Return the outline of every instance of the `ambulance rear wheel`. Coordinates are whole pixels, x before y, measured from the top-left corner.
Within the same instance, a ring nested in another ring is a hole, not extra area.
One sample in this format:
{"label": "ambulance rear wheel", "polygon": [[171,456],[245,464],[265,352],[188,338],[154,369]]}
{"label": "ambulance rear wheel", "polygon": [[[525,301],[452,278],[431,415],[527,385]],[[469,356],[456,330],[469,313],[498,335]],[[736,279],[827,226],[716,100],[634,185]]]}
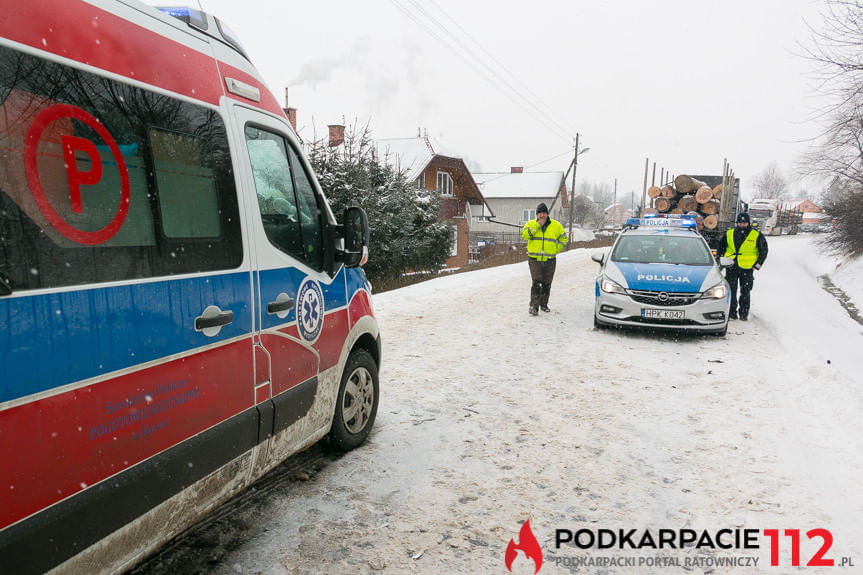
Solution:
{"label": "ambulance rear wheel", "polygon": [[379,385],[377,365],[370,354],[364,350],[358,350],[351,353],[342,376],[337,398],[334,416],[329,436],[331,444],[339,450],[347,451],[359,446],[366,440],[374,423],[379,401]]}

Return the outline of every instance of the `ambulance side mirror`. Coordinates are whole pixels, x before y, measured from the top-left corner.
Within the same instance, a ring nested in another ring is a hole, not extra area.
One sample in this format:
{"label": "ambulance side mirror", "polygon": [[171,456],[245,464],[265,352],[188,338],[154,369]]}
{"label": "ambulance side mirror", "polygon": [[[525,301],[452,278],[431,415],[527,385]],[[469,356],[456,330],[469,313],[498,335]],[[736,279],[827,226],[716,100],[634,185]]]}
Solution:
{"label": "ambulance side mirror", "polygon": [[368,258],[369,232],[369,228],[367,216],[364,210],[359,207],[353,206],[347,208],[344,213],[343,222],[343,233],[344,247],[342,259],[346,267],[355,267],[365,264]]}

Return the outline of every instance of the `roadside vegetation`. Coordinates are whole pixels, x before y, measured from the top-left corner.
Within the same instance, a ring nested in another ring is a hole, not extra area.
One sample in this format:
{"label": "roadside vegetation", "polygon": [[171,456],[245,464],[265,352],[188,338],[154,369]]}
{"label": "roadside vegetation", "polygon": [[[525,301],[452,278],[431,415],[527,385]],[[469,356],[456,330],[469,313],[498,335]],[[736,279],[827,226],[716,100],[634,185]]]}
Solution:
{"label": "roadside vegetation", "polygon": [[826,247],[837,254],[858,256],[863,254],[863,61],[860,57],[863,40],[863,0],[827,0],[824,4],[822,29],[812,31],[812,45],[803,48],[804,55],[815,63],[819,90],[826,96],[829,104],[817,112],[823,127],[819,144],[808,158],[807,169],[811,174],[824,177],[831,183],[824,195],[824,211],[833,218],[834,229],[823,240]]}

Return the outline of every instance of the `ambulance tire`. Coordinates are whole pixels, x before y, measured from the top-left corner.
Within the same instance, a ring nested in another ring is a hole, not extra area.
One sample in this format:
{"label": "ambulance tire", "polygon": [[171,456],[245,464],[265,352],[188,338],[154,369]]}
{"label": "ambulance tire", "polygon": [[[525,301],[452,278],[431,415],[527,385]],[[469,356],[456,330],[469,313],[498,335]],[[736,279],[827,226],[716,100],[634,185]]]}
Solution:
{"label": "ambulance tire", "polygon": [[379,383],[377,366],[371,355],[366,350],[356,350],[348,357],[339,388],[332,425],[329,434],[330,445],[341,451],[348,451],[357,447],[365,441],[375,421],[379,400]]}

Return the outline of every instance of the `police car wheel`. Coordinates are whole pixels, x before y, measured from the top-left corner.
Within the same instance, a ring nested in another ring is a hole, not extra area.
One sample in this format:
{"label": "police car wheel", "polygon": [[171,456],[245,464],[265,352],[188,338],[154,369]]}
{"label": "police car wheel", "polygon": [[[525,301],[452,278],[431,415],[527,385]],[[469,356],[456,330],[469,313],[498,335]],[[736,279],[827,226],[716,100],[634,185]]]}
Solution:
{"label": "police car wheel", "polygon": [[595,313],[593,318],[594,326],[597,329],[604,329],[608,326],[598,321],[596,314]]}
{"label": "police car wheel", "polygon": [[726,325],[719,331],[714,332],[711,334],[717,337],[722,337],[726,336],[728,327],[727,322]]}
{"label": "police car wheel", "polygon": [[372,356],[364,350],[358,350],[351,353],[346,364],[339,388],[333,421],[329,434],[331,444],[339,450],[346,451],[353,449],[364,442],[373,426],[378,406],[379,391],[378,370]]}

